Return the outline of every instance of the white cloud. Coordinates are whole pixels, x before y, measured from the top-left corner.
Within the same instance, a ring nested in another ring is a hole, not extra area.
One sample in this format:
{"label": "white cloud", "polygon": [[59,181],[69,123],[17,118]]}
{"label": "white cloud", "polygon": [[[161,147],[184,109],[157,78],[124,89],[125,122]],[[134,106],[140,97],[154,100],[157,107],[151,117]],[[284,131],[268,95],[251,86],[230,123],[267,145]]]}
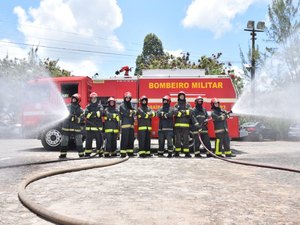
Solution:
{"label": "white cloud", "polygon": [[60,66],[65,65],[75,74],[83,73],[79,66],[80,64],[84,68],[88,67],[95,71],[100,72],[102,57],[106,54],[101,54],[101,52],[122,52],[125,48],[114,33],[115,29],[121,26],[123,19],[121,10],[116,0],[91,0],[87,1],[77,0],[41,0],[39,7],[26,10],[19,6],[15,7],[14,12],[18,17],[18,29],[24,35],[26,43],[32,45],[32,44],[39,45],[39,53],[40,58],[60,59]]}
{"label": "white cloud", "polygon": [[197,27],[201,29],[205,29],[209,30],[214,33],[214,37],[217,38],[221,37],[224,33],[229,31],[233,28],[231,23],[234,18],[239,14],[243,14],[247,10],[249,6],[255,2],[260,1],[258,0],[212,0],[208,1],[198,0],[193,0],[189,6],[187,10],[186,15],[182,22],[184,27]]}

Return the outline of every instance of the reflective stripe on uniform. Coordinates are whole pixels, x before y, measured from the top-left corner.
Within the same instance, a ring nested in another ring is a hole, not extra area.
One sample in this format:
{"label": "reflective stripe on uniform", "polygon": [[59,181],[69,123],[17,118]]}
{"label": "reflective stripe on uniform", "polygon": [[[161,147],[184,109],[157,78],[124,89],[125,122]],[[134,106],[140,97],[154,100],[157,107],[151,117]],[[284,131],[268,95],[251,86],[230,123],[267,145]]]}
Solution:
{"label": "reflective stripe on uniform", "polygon": [[152,127],[142,126],[137,128],[139,129],[137,130],[152,130]]}
{"label": "reflective stripe on uniform", "polygon": [[117,129],[105,129],[105,133],[117,133],[120,131]]}
{"label": "reflective stripe on uniform", "polygon": [[189,153],[189,148],[184,148],[183,151],[185,153]]}
{"label": "reflective stripe on uniform", "polygon": [[180,152],[181,150],[181,148],[175,148],[176,153],[177,152]]}
{"label": "reflective stripe on uniform", "polygon": [[98,130],[102,131],[104,129],[101,127],[96,128],[98,127],[86,127],[86,130],[89,131],[100,131]]}
{"label": "reflective stripe on uniform", "polygon": [[72,129],[66,128],[62,128],[63,131],[72,132],[79,132],[82,130],[78,129]]}
{"label": "reflective stripe on uniform", "polygon": [[121,128],[134,128],[134,126],[129,124],[125,124],[127,125],[122,125]]}
{"label": "reflective stripe on uniform", "polygon": [[230,149],[229,151],[225,151],[225,155],[231,155],[232,153]]}
{"label": "reflective stripe on uniform", "polygon": [[219,129],[215,130],[215,133],[220,133],[225,132],[225,129]]}
{"label": "reflective stripe on uniform", "polygon": [[223,154],[222,153],[219,148],[220,143],[220,139],[218,137],[215,141],[215,154],[219,156]]}
{"label": "reflective stripe on uniform", "polygon": [[126,152],[129,153],[133,153],[133,149],[127,149]]}
{"label": "reflective stripe on uniform", "polygon": [[190,125],[191,124],[185,123],[175,123],[175,127],[189,127]]}

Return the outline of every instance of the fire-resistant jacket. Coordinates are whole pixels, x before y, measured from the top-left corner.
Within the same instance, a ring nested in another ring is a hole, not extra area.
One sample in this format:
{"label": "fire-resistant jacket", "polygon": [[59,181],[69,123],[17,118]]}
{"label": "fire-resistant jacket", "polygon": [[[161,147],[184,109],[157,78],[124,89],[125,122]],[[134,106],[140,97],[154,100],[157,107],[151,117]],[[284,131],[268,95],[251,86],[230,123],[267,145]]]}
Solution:
{"label": "fire-resistant jacket", "polygon": [[62,131],[65,132],[73,132],[80,133],[81,131],[81,124],[83,124],[84,120],[84,114],[82,109],[78,103],[72,103],[66,106],[69,112],[69,116],[63,121],[62,127]]}
{"label": "fire-resistant jacket", "polygon": [[103,129],[102,117],[103,115],[103,109],[102,105],[97,102],[96,103],[92,103],[88,104],[85,110],[86,124],[86,130],[89,131],[102,131]]}
{"label": "fire-resistant jacket", "polygon": [[227,119],[228,117],[229,119],[229,115],[219,107],[213,107],[212,110],[212,117],[214,124],[215,133],[221,133],[226,131],[227,132],[228,132]]}
{"label": "fire-resistant jacket", "polygon": [[175,122],[174,127],[184,127],[189,128],[190,126],[191,111],[191,107],[189,103],[188,103],[184,100],[185,101],[179,100],[178,99],[178,103],[175,104],[174,108]]}
{"label": "fire-resistant jacket", "polygon": [[134,128],[134,116],[136,115],[136,111],[133,107],[131,103],[132,102],[125,102],[125,101],[120,105],[119,110],[121,122],[121,128]]}
{"label": "fire-resistant jacket", "polygon": [[138,120],[138,130],[152,130],[152,117],[156,116],[155,115],[155,112],[149,107],[146,105],[142,105],[142,106],[138,108],[137,114]]}
{"label": "fire-resistant jacket", "polygon": [[120,120],[119,111],[113,106],[108,106],[104,111],[104,127],[105,133],[118,133],[119,131],[119,124]]}
{"label": "fire-resistant jacket", "polygon": [[174,122],[173,118],[174,112],[174,110],[169,104],[165,104],[167,105],[164,105],[160,108],[159,108],[157,112],[157,116],[159,117],[159,126],[158,130],[160,131],[171,130],[171,131],[173,130]]}
{"label": "fire-resistant jacket", "polygon": [[200,133],[208,133],[207,120],[209,117],[207,112],[206,109],[198,105],[192,109],[193,121],[191,128],[192,132],[197,131],[200,129],[201,129]]}

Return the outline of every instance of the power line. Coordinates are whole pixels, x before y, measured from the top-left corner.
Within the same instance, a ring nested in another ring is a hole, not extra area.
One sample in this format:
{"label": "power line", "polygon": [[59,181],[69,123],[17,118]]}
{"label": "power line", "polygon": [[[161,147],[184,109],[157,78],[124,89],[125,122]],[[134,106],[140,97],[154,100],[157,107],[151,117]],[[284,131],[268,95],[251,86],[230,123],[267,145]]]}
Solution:
{"label": "power line", "polygon": [[[58,50],[69,51],[78,52],[99,54],[106,55],[124,56],[127,56],[132,57],[137,55],[135,55],[126,54],[111,52],[98,51],[82,49],[71,48],[61,47],[57,47],[42,45],[38,45],[38,47],[50,49],[54,49]],[[2,41],[4,40],[0,41],[0,42],[8,44],[13,44],[27,46],[36,46],[32,44],[21,43],[19,42],[7,41]]]}

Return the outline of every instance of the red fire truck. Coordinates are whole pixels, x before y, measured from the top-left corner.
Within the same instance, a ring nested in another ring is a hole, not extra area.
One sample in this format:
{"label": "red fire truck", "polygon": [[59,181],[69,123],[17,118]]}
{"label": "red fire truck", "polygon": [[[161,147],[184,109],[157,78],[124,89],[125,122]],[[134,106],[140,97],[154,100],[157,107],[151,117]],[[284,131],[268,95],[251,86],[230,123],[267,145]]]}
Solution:
{"label": "red fire truck", "polygon": [[[64,77],[49,79],[54,82],[56,89],[43,87],[43,90],[48,90],[49,93],[55,91],[61,94],[66,103],[70,102],[70,97],[75,93],[79,93],[82,97],[81,105],[83,109],[87,105],[89,93],[93,91],[99,95],[99,99],[104,107],[106,107],[108,98],[112,96],[116,99],[118,106],[123,100],[123,95],[126,91],[130,91],[133,97],[132,102],[135,107],[138,107],[138,101],[140,96],[147,95],[149,104],[155,111],[162,105],[162,97],[166,95],[171,96],[171,104],[174,105],[177,101],[177,94],[181,91],[185,92],[189,103],[194,107],[194,99],[198,96],[204,97],[204,106],[210,113],[210,100],[215,97],[219,99],[223,108],[229,112],[237,99],[236,91],[230,77],[226,75],[205,75],[203,70],[145,70],[142,77],[131,77],[127,76],[123,77],[119,75],[105,79],[97,79],[93,80],[88,77]],[[23,126],[26,130],[28,126],[37,128],[35,133],[36,137],[40,138],[45,149],[52,150],[58,148],[61,140],[60,127],[60,123],[53,123],[55,126],[41,126],[45,119],[46,113],[37,114],[35,108],[31,107],[31,113],[25,110],[23,113]],[[233,139],[239,137],[239,121],[237,116],[232,116],[228,122],[230,135]],[[154,118],[152,136],[155,138],[158,134],[158,118]],[[213,139],[214,135],[213,125],[211,121],[209,123],[209,134]],[[55,107],[55,102],[49,98],[48,108]],[[34,85],[40,86],[45,80],[41,80],[35,81]],[[47,97],[51,97],[50,93]]]}

